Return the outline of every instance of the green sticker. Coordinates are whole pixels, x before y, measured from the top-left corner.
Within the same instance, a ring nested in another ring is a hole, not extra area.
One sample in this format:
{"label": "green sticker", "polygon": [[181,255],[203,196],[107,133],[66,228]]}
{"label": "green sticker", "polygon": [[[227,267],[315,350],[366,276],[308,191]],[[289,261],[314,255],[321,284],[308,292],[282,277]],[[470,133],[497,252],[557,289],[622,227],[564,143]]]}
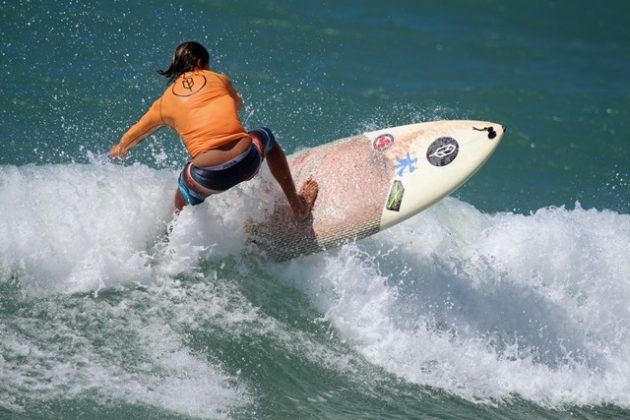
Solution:
{"label": "green sticker", "polygon": [[387,201],[386,208],[391,211],[399,212],[404,192],[404,188],[400,180],[394,180]]}

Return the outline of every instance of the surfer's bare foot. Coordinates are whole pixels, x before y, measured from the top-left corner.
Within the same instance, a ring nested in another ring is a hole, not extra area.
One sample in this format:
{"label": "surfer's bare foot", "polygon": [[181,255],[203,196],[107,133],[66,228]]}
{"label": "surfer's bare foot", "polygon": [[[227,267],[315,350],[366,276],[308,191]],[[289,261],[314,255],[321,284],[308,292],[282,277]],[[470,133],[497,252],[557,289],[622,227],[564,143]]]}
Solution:
{"label": "surfer's bare foot", "polygon": [[300,192],[297,196],[297,200],[291,203],[290,203],[295,217],[299,222],[306,220],[311,213],[311,211],[318,194],[318,183],[311,178],[304,183]]}

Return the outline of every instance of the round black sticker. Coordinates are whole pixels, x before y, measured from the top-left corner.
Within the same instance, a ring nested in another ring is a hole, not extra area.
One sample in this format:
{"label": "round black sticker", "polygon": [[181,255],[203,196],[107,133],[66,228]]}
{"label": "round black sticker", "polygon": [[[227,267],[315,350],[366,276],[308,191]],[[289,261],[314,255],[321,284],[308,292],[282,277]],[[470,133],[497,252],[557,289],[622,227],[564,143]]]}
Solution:
{"label": "round black sticker", "polygon": [[428,149],[426,156],[428,161],[433,165],[438,167],[448,165],[458,156],[459,146],[455,139],[450,137],[440,137],[434,141]]}

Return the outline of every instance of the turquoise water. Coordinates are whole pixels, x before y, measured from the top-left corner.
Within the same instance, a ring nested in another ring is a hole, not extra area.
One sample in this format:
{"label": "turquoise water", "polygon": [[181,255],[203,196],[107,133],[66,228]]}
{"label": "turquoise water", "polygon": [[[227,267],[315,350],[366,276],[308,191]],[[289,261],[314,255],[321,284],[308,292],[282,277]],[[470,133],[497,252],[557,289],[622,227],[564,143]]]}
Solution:
{"label": "turquoise water", "polygon": [[[305,2],[274,1],[58,2],[12,0],[0,4],[0,418],[224,418],[247,419],[320,418],[328,419],[489,418],[618,418],[630,416],[630,261],[630,2],[588,2],[502,2],[493,0]],[[210,49],[212,67],[229,75],[247,103],[242,115],[248,127],[271,126],[288,153],[372,129],[438,119],[481,119],[505,124],[509,129],[495,155],[461,190],[419,215],[374,237],[328,252],[283,263],[273,263],[247,252],[240,222],[261,208],[260,178],[185,212],[170,226],[176,176],[187,156],[175,133],[162,129],[139,146],[123,164],[110,162],[104,154],[164,89],[166,81],[154,72],[167,66],[174,46],[187,39],[198,39]],[[171,226],[169,243],[156,240]]]}

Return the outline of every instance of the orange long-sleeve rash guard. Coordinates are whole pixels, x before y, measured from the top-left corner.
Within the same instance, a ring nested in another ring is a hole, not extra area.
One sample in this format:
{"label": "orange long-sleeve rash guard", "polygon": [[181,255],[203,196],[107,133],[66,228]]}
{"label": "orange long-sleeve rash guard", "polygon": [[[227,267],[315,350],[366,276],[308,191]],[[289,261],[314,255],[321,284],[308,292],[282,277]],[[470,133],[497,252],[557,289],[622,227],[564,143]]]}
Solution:
{"label": "orange long-sleeve rash guard", "polygon": [[122,147],[128,148],[138,143],[161,126],[167,125],[174,129],[182,139],[189,153],[193,158],[199,154],[248,135],[237,114],[243,102],[234,89],[230,80],[227,76],[207,70],[200,70],[183,74],[173,82],[137,123],[124,134],[121,140]]}

